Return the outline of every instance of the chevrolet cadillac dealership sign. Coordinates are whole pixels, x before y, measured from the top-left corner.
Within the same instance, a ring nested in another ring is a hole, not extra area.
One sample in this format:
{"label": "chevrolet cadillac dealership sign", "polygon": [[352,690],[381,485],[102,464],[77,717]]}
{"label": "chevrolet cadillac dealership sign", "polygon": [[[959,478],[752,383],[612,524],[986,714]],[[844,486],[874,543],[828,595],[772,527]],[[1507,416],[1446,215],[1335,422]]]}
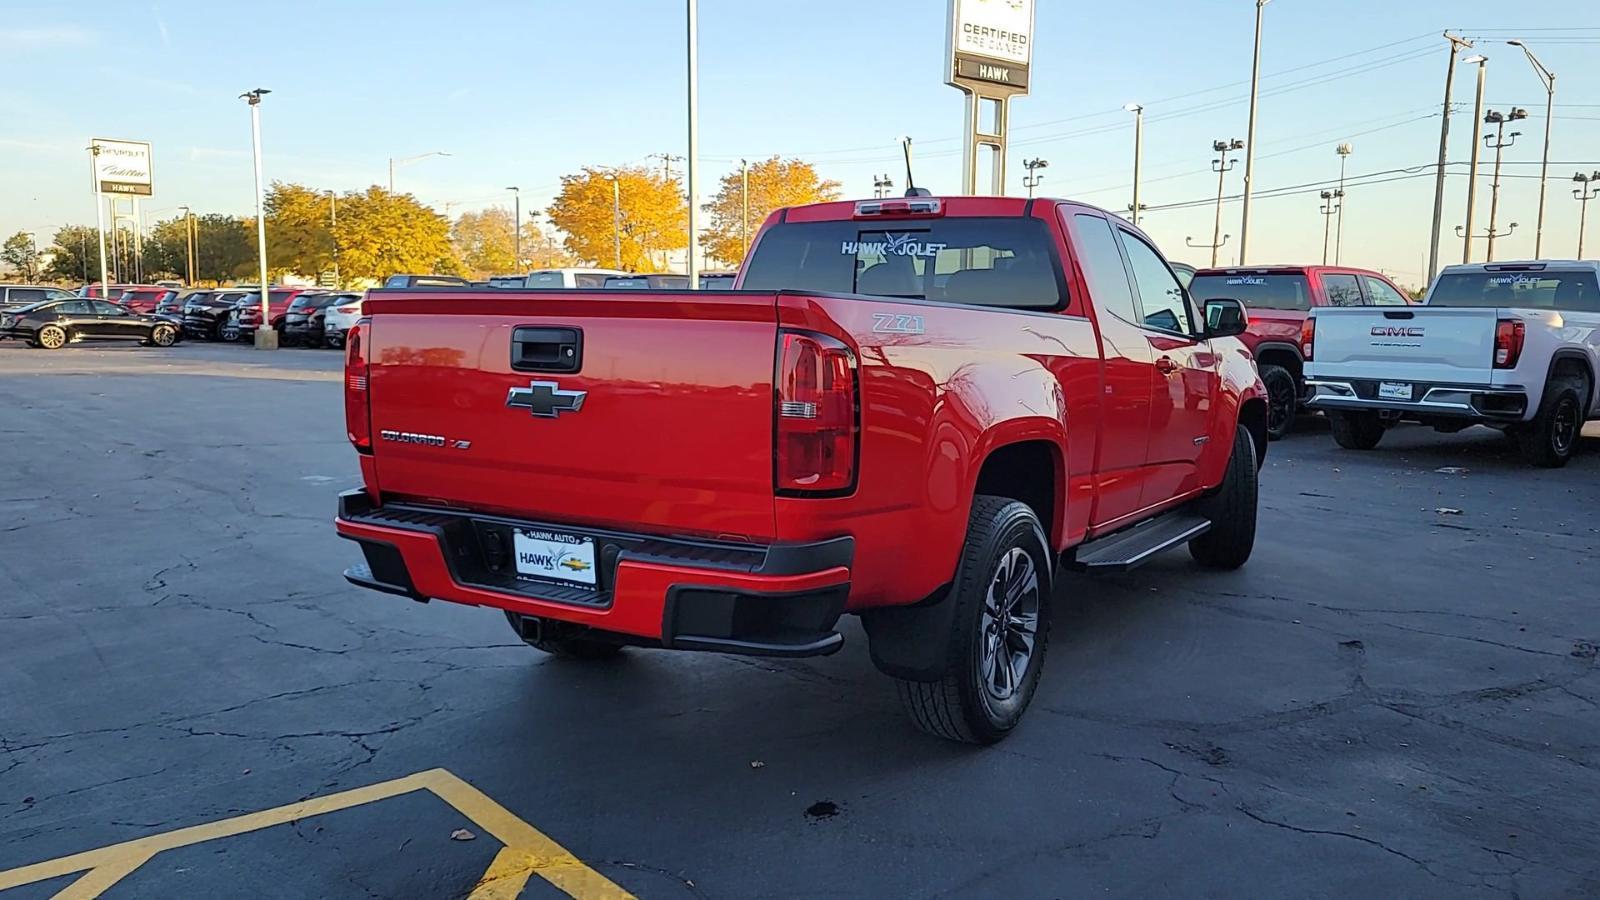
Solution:
{"label": "chevrolet cadillac dealership sign", "polygon": [[1033,30],[1033,0],[950,0],[950,25],[947,42],[949,66],[946,83],[959,87],[978,87],[1010,94],[1027,94]]}
{"label": "chevrolet cadillac dealership sign", "polygon": [[151,144],[144,142],[92,139],[91,146],[94,150],[94,174],[98,189],[101,193],[141,196],[151,196],[153,191]]}

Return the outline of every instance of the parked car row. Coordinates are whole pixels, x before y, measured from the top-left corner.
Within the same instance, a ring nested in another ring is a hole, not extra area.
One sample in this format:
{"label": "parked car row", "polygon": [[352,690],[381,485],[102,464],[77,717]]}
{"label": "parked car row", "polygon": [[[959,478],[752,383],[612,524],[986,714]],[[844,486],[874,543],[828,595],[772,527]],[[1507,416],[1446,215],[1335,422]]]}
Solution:
{"label": "parked car row", "polygon": [[[351,313],[359,313],[360,292],[281,287],[267,290],[272,319],[269,326],[279,331],[281,343],[288,346],[338,347],[348,324],[340,324],[335,340],[326,327],[326,317],[335,307],[356,304]],[[204,340],[231,342],[250,341],[262,326],[260,290],[253,287],[193,292],[184,298],[181,313],[183,328],[189,336]]]}
{"label": "parked car row", "polygon": [[136,311],[120,303],[76,296],[65,292],[44,299],[0,308],[0,339],[22,340],[31,346],[53,350],[84,340],[134,340],[149,345],[167,347],[177,343],[182,337],[181,323],[170,316]]}

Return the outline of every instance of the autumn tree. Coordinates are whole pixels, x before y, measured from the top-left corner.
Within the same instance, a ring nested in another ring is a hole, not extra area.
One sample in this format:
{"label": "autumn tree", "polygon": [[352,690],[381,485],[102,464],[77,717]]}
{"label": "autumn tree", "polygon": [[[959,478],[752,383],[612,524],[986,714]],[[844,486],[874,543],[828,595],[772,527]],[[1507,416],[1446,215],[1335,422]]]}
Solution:
{"label": "autumn tree", "polygon": [[481,279],[492,275],[518,272],[521,267],[515,257],[515,238],[511,212],[501,208],[492,208],[481,212],[467,212],[460,215],[451,228],[451,241],[464,269],[471,277]]}
{"label": "autumn tree", "polygon": [[746,198],[743,173],[738,168],[722,177],[719,189],[713,199],[701,207],[710,215],[710,223],[702,240],[712,257],[737,266],[743,259],[747,246],[747,236],[752,237],[768,214],[778,208],[834,200],[840,196],[839,181],[821,179],[812,164],[796,159],[774,157],[749,164],[748,170],[748,217],[745,208]]}
{"label": "autumn tree", "polygon": [[332,223],[335,208],[332,193],[293,183],[274,182],[264,201],[269,263],[273,271],[284,271],[311,276],[333,269],[335,258],[335,234]]}
{"label": "autumn tree", "polygon": [[[561,191],[547,211],[549,221],[565,235],[565,249],[581,259],[638,272],[654,272],[664,268],[666,254],[687,247],[687,205],[678,181],[640,167],[609,169],[586,167],[581,173],[563,176]],[[621,212],[614,229],[614,197]],[[620,240],[620,261],[615,246]]]}
{"label": "autumn tree", "polygon": [[408,194],[396,194],[374,186],[362,193],[349,193],[341,196],[338,209],[339,227],[336,236],[341,274],[344,279],[368,279],[380,281],[396,273],[455,273],[461,268],[450,239],[450,226],[446,218]]}
{"label": "autumn tree", "polygon": [[56,230],[50,250],[50,261],[45,270],[46,276],[61,281],[79,281],[85,283],[98,280],[100,261],[98,232],[94,226],[69,225]]}
{"label": "autumn tree", "polygon": [[258,265],[255,226],[254,221],[215,213],[196,217],[197,241],[197,279],[220,283],[234,279],[258,276]]}
{"label": "autumn tree", "polygon": [[19,231],[0,244],[0,260],[7,264],[26,281],[31,282],[39,278],[40,268],[34,240],[27,232]]}

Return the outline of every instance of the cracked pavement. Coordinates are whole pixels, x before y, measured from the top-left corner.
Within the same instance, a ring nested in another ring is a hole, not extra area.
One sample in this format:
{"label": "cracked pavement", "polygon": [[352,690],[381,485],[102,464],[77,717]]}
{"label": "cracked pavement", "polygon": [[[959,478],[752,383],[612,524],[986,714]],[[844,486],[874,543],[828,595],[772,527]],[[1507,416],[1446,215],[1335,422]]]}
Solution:
{"label": "cracked pavement", "polygon": [[[1261,531],[1253,561],[1238,573],[1203,573],[1178,552],[1127,575],[1062,578],[1045,676],[1027,723],[1000,747],[974,750],[919,735],[901,717],[891,683],[871,669],[861,628],[847,620],[845,650],[829,659],[794,661],[632,651],[613,664],[568,664],[520,645],[496,612],[378,595],[346,586],[339,573],[359,555],[332,532],[333,496],[359,479],[342,431],[337,354],[185,344],[171,350],[77,347],[50,354],[0,342],[0,725],[0,870],[442,766],[464,778],[639,897],[1586,897],[1600,894],[1600,621],[1594,614],[1600,565],[1600,433],[1567,470],[1529,470],[1494,432],[1400,429],[1370,454],[1339,451],[1316,419],[1271,449],[1263,476]],[[463,897],[482,875],[493,847],[448,839],[461,820],[441,804],[403,798],[158,857],[106,896]],[[837,815],[806,815],[825,800]],[[523,896],[554,896],[536,881]]]}

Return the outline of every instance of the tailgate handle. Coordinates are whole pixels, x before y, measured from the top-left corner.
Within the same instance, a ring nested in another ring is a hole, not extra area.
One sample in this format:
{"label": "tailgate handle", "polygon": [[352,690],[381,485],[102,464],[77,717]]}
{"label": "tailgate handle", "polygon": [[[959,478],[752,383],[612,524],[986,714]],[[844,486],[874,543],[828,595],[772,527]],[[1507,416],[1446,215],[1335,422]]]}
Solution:
{"label": "tailgate handle", "polygon": [[1384,311],[1383,315],[1387,319],[1399,319],[1408,320],[1414,318],[1414,313],[1410,311]]}
{"label": "tailgate handle", "polygon": [[563,373],[573,373],[579,371],[582,361],[582,330],[574,327],[538,327],[524,326],[513,329],[511,348],[511,367],[517,371]]}

